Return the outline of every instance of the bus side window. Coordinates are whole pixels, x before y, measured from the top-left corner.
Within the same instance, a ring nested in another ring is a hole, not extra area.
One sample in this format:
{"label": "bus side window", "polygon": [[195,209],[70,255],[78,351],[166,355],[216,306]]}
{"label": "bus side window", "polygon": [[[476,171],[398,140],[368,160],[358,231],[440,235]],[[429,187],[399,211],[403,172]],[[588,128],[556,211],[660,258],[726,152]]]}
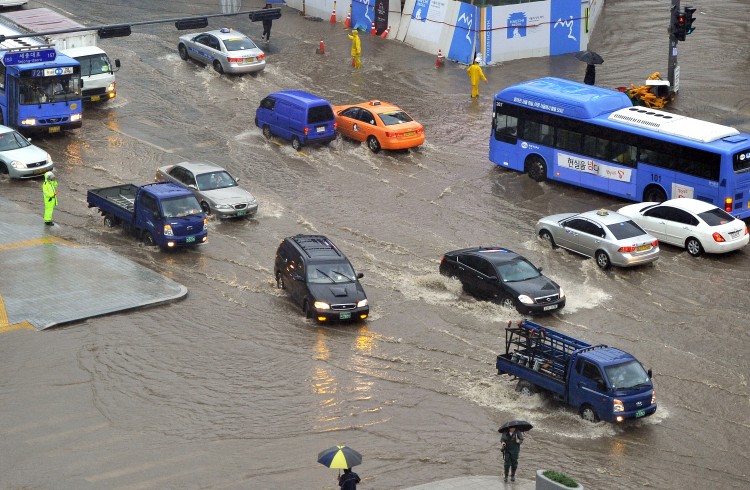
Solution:
{"label": "bus side window", "polygon": [[612,151],[613,156],[612,160],[618,163],[628,166],[634,166],[636,161],[637,149],[636,147],[626,144],[613,142]]}
{"label": "bus side window", "polygon": [[1,63],[0,64],[0,90],[5,90],[6,66]]}
{"label": "bus side window", "polygon": [[505,142],[514,144],[517,142],[518,126],[518,118],[512,116],[501,114],[496,114],[495,123],[495,135],[496,139]]}

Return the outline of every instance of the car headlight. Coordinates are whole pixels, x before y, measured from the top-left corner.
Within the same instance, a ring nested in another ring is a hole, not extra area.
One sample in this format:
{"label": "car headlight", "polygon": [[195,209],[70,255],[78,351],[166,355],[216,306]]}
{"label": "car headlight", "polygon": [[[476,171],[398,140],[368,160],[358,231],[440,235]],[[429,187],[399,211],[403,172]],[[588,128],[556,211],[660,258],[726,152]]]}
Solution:
{"label": "car headlight", "polygon": [[48,164],[53,164],[53,160],[50,154],[48,153],[47,152],[46,159]]}
{"label": "car headlight", "polygon": [[326,310],[330,309],[330,305],[328,303],[320,301],[316,301],[313,306],[317,309],[320,310]]}
{"label": "car headlight", "polygon": [[624,406],[621,400],[617,399],[613,399],[613,412],[623,412],[624,410]]}
{"label": "car headlight", "polygon": [[115,91],[116,84],[114,83],[116,82],[113,82],[109,84],[106,89],[106,92],[111,92]]}
{"label": "car headlight", "polygon": [[215,207],[217,209],[223,210],[227,210],[232,209],[232,206],[227,204],[216,204]]}
{"label": "car headlight", "polygon": [[165,224],[163,230],[164,236],[174,236],[174,233],[172,228],[171,225],[167,224]]}
{"label": "car headlight", "polygon": [[519,301],[524,304],[534,304],[534,300],[530,297],[527,295],[519,295],[518,298]]}
{"label": "car headlight", "polygon": [[358,302],[357,305],[358,308],[367,306],[368,305],[368,301],[367,299],[363,299]]}
{"label": "car headlight", "polygon": [[560,298],[564,298],[565,296],[564,290],[561,287],[559,290],[559,296]]}
{"label": "car headlight", "polygon": [[82,119],[82,114],[78,113],[79,114],[71,114],[70,118],[71,122],[73,122],[78,121]]}
{"label": "car headlight", "polygon": [[26,168],[26,164],[22,162],[14,160],[10,164],[13,168],[18,169],[24,169]]}

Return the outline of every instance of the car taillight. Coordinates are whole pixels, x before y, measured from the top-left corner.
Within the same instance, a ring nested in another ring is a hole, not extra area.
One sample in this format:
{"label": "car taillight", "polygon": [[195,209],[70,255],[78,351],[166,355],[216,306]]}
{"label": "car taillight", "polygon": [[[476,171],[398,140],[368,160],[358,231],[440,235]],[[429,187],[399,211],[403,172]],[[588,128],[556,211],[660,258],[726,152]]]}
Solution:
{"label": "car taillight", "polygon": [[334,130],[337,129],[338,125],[337,121],[336,120],[333,124]]}
{"label": "car taillight", "polygon": [[404,133],[394,132],[389,132],[387,131],[386,133],[386,137],[397,137],[402,135]]}
{"label": "car taillight", "polygon": [[309,129],[310,128],[306,127],[305,126],[304,131],[305,136],[307,136],[309,131]]}
{"label": "car taillight", "polygon": [[733,199],[729,197],[727,198],[725,198],[724,205],[725,206],[724,209],[726,212],[731,213],[732,211],[732,207]]}
{"label": "car taillight", "polygon": [[261,60],[265,59],[266,55],[263,53],[261,54],[256,57],[258,59],[256,60]]}
{"label": "car taillight", "polygon": [[720,242],[725,242],[725,240],[721,234],[717,232],[714,232],[712,235],[713,239],[717,242],[722,243]]}
{"label": "car taillight", "polygon": [[653,240],[655,241],[651,242],[652,247],[654,248],[658,247],[659,242],[657,241],[659,240]]}
{"label": "car taillight", "polygon": [[748,233],[748,226],[745,226],[744,234],[747,235],[748,235],[749,231]]}
{"label": "car taillight", "polygon": [[631,253],[636,251],[636,246],[623,246],[618,249],[618,252]]}
{"label": "car taillight", "polygon": [[243,58],[229,58],[228,56],[227,61],[230,63],[239,63],[243,61]]}

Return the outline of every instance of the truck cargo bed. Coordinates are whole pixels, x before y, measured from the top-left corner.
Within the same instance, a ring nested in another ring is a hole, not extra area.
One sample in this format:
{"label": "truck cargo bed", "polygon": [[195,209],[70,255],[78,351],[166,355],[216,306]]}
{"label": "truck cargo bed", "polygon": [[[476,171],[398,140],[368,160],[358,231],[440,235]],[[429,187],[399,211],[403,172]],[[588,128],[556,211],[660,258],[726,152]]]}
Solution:
{"label": "truck cargo bed", "polygon": [[133,218],[136,193],[138,186],[131,184],[125,184],[121,185],[103,188],[92,189],[87,192],[87,200],[89,207],[98,207],[103,214],[110,214],[126,222],[131,222]]}

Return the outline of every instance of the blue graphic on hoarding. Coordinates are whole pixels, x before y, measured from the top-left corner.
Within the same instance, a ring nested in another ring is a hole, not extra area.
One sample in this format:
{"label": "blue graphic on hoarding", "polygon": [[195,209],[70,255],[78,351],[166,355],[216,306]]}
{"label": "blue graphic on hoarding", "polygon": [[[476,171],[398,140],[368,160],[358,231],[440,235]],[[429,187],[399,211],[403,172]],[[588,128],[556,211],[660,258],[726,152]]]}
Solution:
{"label": "blue graphic on hoarding", "polygon": [[467,3],[461,2],[460,8],[447,58],[466,64],[473,62],[475,41],[477,30],[478,8]]}
{"label": "blue graphic on hoarding", "polygon": [[17,52],[6,53],[3,58],[3,64],[7,66],[13,65],[43,62],[50,62],[56,60],[56,51],[53,49],[45,49],[41,50]]}
{"label": "blue graphic on hoarding", "polygon": [[485,18],[485,46],[484,55],[485,64],[488,64],[492,59],[492,8],[484,8]]}
{"label": "blue graphic on hoarding", "polygon": [[358,29],[362,31],[370,32],[373,23],[375,18],[374,11],[374,0],[356,0],[352,2],[352,14],[351,23],[352,29]]}
{"label": "blue graphic on hoarding", "polygon": [[580,5],[574,2],[551,2],[550,23],[550,56],[580,51],[580,38],[581,24],[580,13]]}
{"label": "blue graphic on hoarding", "polygon": [[507,22],[507,38],[510,39],[520,37],[526,37],[527,17],[525,12],[517,12],[509,14]]}
{"label": "blue graphic on hoarding", "polygon": [[416,0],[412,16],[413,19],[418,20],[425,23],[430,5],[430,0]]}

